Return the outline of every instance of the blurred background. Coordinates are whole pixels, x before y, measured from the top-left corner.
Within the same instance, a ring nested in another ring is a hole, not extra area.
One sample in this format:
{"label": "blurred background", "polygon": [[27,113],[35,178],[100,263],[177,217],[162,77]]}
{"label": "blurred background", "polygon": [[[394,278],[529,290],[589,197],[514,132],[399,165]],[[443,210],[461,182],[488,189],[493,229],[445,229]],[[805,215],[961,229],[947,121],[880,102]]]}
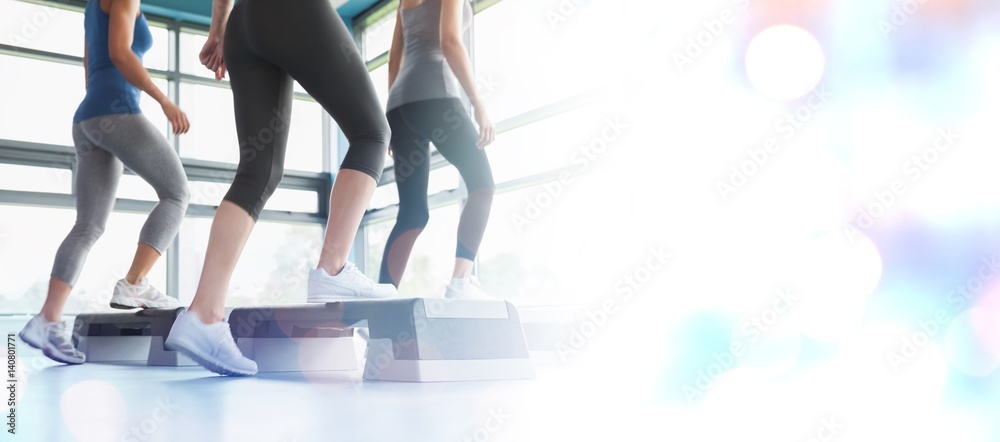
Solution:
{"label": "blurred background", "polygon": [[[481,92],[501,133],[488,151],[499,188],[476,270],[486,291],[522,306],[571,306],[581,313],[569,327],[581,337],[563,351],[591,389],[553,392],[601,396],[608,408],[548,410],[544,428],[560,427],[559,439],[632,436],[638,440],[735,440],[748,437],[776,440],[904,440],[922,437],[987,442],[1000,439],[1000,374],[1000,197],[996,165],[1000,159],[1000,3],[983,0],[718,0],[687,2],[644,0],[477,0],[470,47]],[[74,221],[70,119],[83,95],[81,2],[0,2],[0,314],[33,314],[41,306],[54,252]],[[146,112],[183,157],[195,198],[177,241],[150,279],[187,304],[197,284],[214,207],[221,201],[238,159],[230,90],[197,64],[197,53],[208,35],[205,18],[159,1],[143,7],[153,27],[154,47],[144,60],[161,89],[168,90],[193,121],[190,134],[174,138],[159,112]],[[230,306],[304,302],[306,272],[317,262],[330,185],[347,143],[330,117],[298,87],[285,178],[251,237],[230,289]],[[93,250],[66,312],[104,310],[114,282],[124,275],[141,222],[157,196],[140,178],[126,175],[106,234]],[[435,153],[430,184],[431,222],[418,241],[400,290],[405,296],[440,296],[450,274],[463,189],[457,172]],[[387,61],[397,2],[335,1],[353,32],[383,101],[387,95]],[[391,158],[357,239],[353,259],[375,279],[397,201]],[[589,418],[609,422],[605,432],[573,432]],[[543,424],[523,423],[525,434],[538,434]]]}

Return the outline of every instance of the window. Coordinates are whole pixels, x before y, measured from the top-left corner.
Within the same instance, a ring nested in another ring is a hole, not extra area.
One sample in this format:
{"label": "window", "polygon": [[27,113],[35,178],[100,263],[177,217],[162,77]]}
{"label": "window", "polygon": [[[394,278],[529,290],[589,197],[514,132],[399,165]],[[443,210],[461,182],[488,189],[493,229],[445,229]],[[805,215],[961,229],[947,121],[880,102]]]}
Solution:
{"label": "window", "polygon": [[[607,185],[609,178],[603,173],[593,173],[576,177],[569,186],[564,186],[558,193],[551,191],[553,184],[541,184],[495,196],[490,219],[479,253],[480,272],[479,277],[485,291],[499,297],[533,303],[574,303],[600,299],[614,293],[614,281],[621,276],[617,270],[628,268],[632,263],[619,264],[610,262],[608,257],[633,256],[645,249],[649,241],[639,229],[621,229],[625,225],[635,225],[630,219],[632,212],[630,199],[620,190]],[[579,275],[592,275],[586,279]]]}
{"label": "window", "polygon": [[398,195],[398,190],[394,184],[390,184],[377,187],[374,192],[369,204],[369,209],[376,209],[398,204],[399,200]]}
{"label": "window", "polygon": [[[454,267],[457,232],[460,210],[459,205],[454,204],[431,210],[429,223],[415,243],[399,288],[401,296],[438,297],[443,296],[444,287],[450,280]],[[382,256],[390,232],[396,220],[389,220],[368,226],[366,241],[368,256],[366,263],[366,274],[378,281]]]}
{"label": "window", "polygon": [[55,193],[69,194],[72,190],[72,173],[70,169],[64,168],[50,168],[4,164],[0,164],[0,190],[6,190]]}
{"label": "window", "polygon": [[291,122],[285,161],[285,169],[290,170],[297,170],[315,172],[321,172],[323,167],[323,121],[326,116],[325,112],[319,103],[303,100],[294,100],[292,109]]}
{"label": "window", "polygon": [[185,74],[194,75],[202,77],[214,79],[214,74],[205,67],[201,65],[198,55],[207,41],[207,34],[194,33],[184,30],[180,36],[180,52],[184,55],[180,57],[180,73]]}
{"label": "window", "polygon": [[[614,6],[615,2],[592,2],[577,7],[578,11],[566,19],[567,23],[551,24],[548,13],[554,3],[534,0],[504,0],[476,15],[475,34],[475,59],[478,87],[492,117],[499,121],[590,90],[607,81],[614,72],[623,68],[615,62],[613,56],[620,51],[619,42],[610,38],[604,26],[611,22],[607,17],[600,19],[600,15],[608,9],[619,9],[624,6]],[[510,32],[511,23],[517,23],[517,32]]]}
{"label": "window", "polygon": [[[553,116],[499,135],[494,143],[487,148],[495,180],[503,182],[557,169],[595,164],[612,155],[615,147],[625,135],[623,129],[614,124],[615,114],[608,111],[607,106],[592,104],[574,110]],[[592,147],[600,149],[601,153],[591,152]],[[603,140],[602,135],[608,135],[608,140]],[[605,128],[610,126],[609,131],[605,133]]]}
{"label": "window", "polygon": [[[148,94],[142,93],[140,97],[140,108],[145,116],[160,132],[164,138],[167,138],[171,130],[167,119],[162,110],[162,107]],[[167,80],[161,79],[152,79],[153,83],[165,94],[169,94],[168,90],[169,86]]]}
{"label": "window", "polygon": [[123,174],[119,182],[119,185],[116,193],[116,197],[122,199],[128,199],[148,201],[160,201],[153,187],[140,177],[135,175],[127,174]]}
{"label": "window", "polygon": [[171,32],[164,27],[150,23],[150,30],[153,37],[153,44],[150,50],[143,57],[144,66],[150,69],[165,71],[169,69],[169,52],[171,37]]}
{"label": "window", "polygon": [[[72,146],[72,135],[71,126],[74,115],[85,94],[85,80],[83,67],[12,56],[0,55],[0,112],[0,138]],[[60,97],[53,101],[51,97]]]}
{"label": "window", "polygon": [[378,95],[381,105],[384,109],[386,107],[389,93],[388,86],[388,64],[386,64],[370,72],[371,79]]}
{"label": "window", "polygon": [[[6,269],[0,279],[0,313],[36,313],[44,301],[55,251],[75,221],[76,213],[71,207],[49,207],[30,201],[26,192],[72,194],[72,155],[53,154],[47,150],[25,160],[29,165],[0,163],[0,190],[17,196],[18,206],[0,204],[0,268]],[[175,139],[159,105],[142,93],[140,104],[144,114],[167,141],[175,142],[185,158],[221,163],[236,163],[239,159],[238,138],[235,128],[232,95],[227,82],[214,83],[213,75],[201,66],[197,57],[207,37],[201,29],[179,30],[176,24],[147,16],[154,42],[143,63],[149,69],[169,73],[172,80],[153,78],[156,86],[176,100],[192,121],[192,131]],[[73,147],[71,121],[86,92],[82,60],[64,62],[15,54],[0,56],[0,139]],[[234,277],[232,305],[304,301],[306,272],[315,266],[323,234],[323,224],[266,221],[258,224]],[[83,14],[74,6],[53,8],[33,2],[0,0],[0,44],[82,58]],[[146,214],[113,212],[103,238],[94,247],[66,308],[67,314],[105,310],[115,282],[128,270]],[[336,148],[336,134],[327,141],[323,133],[329,117],[319,104],[305,97],[302,87],[295,83],[289,148],[285,160],[286,169],[322,173],[325,149]],[[212,218],[186,219],[179,234],[178,267],[170,272],[184,302],[189,302],[196,288]],[[279,187],[266,205],[271,217],[301,220],[301,213],[319,213],[319,196],[327,182],[317,177],[307,189]],[[201,164],[224,182],[191,181],[192,204],[217,206],[229,188],[234,165]],[[157,202],[155,190],[139,176],[124,174],[115,195],[122,199]],[[167,267],[178,261],[163,259],[154,268],[149,278],[159,289],[167,291]],[[291,274],[302,276],[302,285],[288,279]],[[12,148],[0,145],[0,159]],[[181,32],[178,47],[174,47],[175,32]],[[248,257],[271,256],[270,261]],[[173,60],[177,54],[180,62],[176,67]],[[46,232],[44,237],[30,232]]]}
{"label": "window", "polygon": [[[0,313],[38,313],[45,299],[55,252],[75,222],[76,212],[72,209],[12,206],[0,206],[0,263],[5,275],[0,281]],[[90,251],[85,265],[65,308],[67,314],[111,310],[108,305],[115,282],[127,272],[133,257],[139,232],[146,216],[134,214],[113,213],[103,235]],[[150,282],[162,290],[166,290],[165,259],[160,259],[149,274]]]}
{"label": "window", "polygon": [[[300,303],[305,303],[308,272],[316,266],[322,244],[323,230],[322,225],[302,224],[285,224],[264,221],[256,225],[231,279],[226,305],[231,307],[255,305],[270,305]],[[180,232],[180,274],[179,297],[182,304],[190,303],[194,296],[204,261],[212,219],[185,219]]]}
{"label": "window", "polygon": [[[189,132],[181,137],[181,156],[189,158],[237,164],[240,158],[239,141],[236,129],[232,93],[228,88],[187,84],[182,83],[181,90],[180,106],[187,114],[192,124]],[[291,115],[291,122],[284,167],[289,170],[322,171],[322,124],[325,113],[318,103],[302,100],[294,100]]]}
{"label": "window", "polygon": [[0,17],[0,42],[14,46],[81,57],[84,51],[84,34],[83,13],[58,7],[8,0],[0,0],[0,9],[3,13]]}
{"label": "window", "polygon": [[180,137],[181,157],[236,164],[239,160],[239,149],[231,91],[228,88],[181,83],[179,107],[186,112],[191,124],[189,132]]}
{"label": "window", "polygon": [[398,1],[395,1],[385,6],[386,15],[364,29],[362,33],[364,56],[366,60],[372,59],[390,50],[394,30],[396,23]]}

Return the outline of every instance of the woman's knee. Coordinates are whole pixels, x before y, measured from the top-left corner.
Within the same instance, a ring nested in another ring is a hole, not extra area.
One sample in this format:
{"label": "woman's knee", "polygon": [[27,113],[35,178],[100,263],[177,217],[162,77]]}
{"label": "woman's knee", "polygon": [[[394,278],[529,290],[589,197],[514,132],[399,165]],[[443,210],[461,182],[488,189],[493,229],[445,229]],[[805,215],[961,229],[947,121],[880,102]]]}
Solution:
{"label": "woman's knee", "polygon": [[374,118],[369,122],[367,127],[359,130],[353,130],[347,138],[350,146],[340,168],[361,171],[371,176],[378,181],[384,168],[385,158],[391,136],[391,130],[385,116]]}

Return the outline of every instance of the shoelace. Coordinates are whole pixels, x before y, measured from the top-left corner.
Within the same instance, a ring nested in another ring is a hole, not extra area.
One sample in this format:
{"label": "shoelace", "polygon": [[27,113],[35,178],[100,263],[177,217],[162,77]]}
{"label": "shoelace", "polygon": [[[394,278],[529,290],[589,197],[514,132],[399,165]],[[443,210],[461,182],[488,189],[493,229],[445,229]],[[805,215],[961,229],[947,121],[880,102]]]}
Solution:
{"label": "shoelace", "polygon": [[348,271],[352,273],[361,273],[358,268],[355,264],[351,262],[346,262],[344,268],[342,271]]}
{"label": "shoelace", "polygon": [[216,323],[215,327],[219,329],[218,333],[220,344],[226,349],[236,354],[242,355],[242,352],[235,343],[234,339],[231,338],[229,325],[226,322]]}

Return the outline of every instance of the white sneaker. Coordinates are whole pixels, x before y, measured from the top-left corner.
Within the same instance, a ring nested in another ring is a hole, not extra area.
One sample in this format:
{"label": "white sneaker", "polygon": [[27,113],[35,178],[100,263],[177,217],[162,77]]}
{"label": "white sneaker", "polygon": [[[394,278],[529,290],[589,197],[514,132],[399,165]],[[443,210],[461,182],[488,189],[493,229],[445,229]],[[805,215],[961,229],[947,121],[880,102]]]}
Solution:
{"label": "white sneaker", "polygon": [[212,324],[205,324],[194,314],[185,311],[181,312],[175,320],[164,345],[167,350],[180,352],[194,360],[207,369],[218,374],[230,376],[251,376],[257,373],[258,369],[257,364],[252,360],[245,357],[235,343],[228,323],[224,321]]}
{"label": "white sneaker", "polygon": [[338,301],[346,299],[379,298],[390,298],[396,296],[396,289],[393,285],[376,283],[366,276],[352,263],[348,262],[339,274],[331,277],[324,269],[315,269],[310,271],[308,283],[308,303],[322,303]]}
{"label": "white sneaker", "polygon": [[456,278],[451,281],[446,288],[445,293],[445,298],[456,299],[497,299],[490,296],[482,290],[479,282],[475,277],[470,275],[468,278]]}
{"label": "white sneaker", "polygon": [[115,287],[113,295],[110,301],[110,306],[117,309],[131,309],[135,308],[154,309],[175,309],[179,307],[179,303],[177,299],[166,296],[154,287],[148,283],[147,277],[143,277],[138,284],[130,284],[124,279],[119,280]]}
{"label": "white sneaker", "polygon": [[51,359],[62,363],[75,365],[85,363],[86,356],[73,346],[70,332],[72,328],[68,322],[49,322],[40,314],[32,318],[19,334],[20,339],[32,347],[42,350],[43,354]]}

